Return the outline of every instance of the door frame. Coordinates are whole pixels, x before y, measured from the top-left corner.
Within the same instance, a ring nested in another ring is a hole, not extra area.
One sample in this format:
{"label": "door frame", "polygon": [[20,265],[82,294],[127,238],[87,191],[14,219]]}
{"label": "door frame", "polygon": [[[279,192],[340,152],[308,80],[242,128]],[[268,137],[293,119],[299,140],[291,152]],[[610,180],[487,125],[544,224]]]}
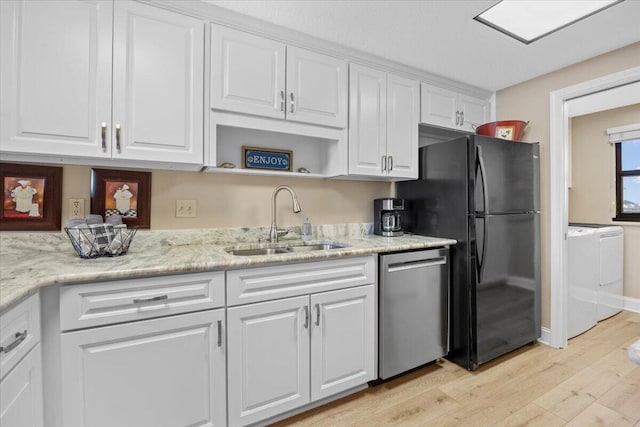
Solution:
{"label": "door frame", "polygon": [[550,223],[548,233],[549,244],[550,294],[550,329],[543,332],[542,340],[553,347],[562,348],[568,346],[567,329],[568,275],[567,258],[568,201],[570,122],[571,117],[633,104],[630,98],[639,94],[631,93],[629,99],[621,99],[616,103],[598,107],[598,101],[592,105],[592,111],[583,109],[580,113],[572,116],[569,110],[569,101],[580,97],[600,95],[619,86],[640,81],[640,67],[634,67],[626,70],[557,90],[550,93],[550,139],[549,144],[550,180],[550,195],[549,199]]}

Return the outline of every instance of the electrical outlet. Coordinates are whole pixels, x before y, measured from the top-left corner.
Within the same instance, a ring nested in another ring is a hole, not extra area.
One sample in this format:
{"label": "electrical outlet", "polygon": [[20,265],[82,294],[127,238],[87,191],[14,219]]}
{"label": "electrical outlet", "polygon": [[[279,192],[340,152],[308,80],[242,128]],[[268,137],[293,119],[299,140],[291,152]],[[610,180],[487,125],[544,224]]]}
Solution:
{"label": "electrical outlet", "polygon": [[196,217],[196,200],[176,200],[176,218],[191,218]]}
{"label": "electrical outlet", "polygon": [[84,199],[69,199],[69,218],[85,218],[84,203]]}

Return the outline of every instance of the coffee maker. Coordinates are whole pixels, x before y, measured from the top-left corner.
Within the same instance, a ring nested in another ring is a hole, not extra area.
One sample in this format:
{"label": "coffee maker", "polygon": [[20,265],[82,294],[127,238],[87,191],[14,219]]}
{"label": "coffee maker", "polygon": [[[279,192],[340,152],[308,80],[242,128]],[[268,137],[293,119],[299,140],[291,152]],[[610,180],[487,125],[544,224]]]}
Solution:
{"label": "coffee maker", "polygon": [[403,234],[400,223],[400,212],[404,210],[404,200],[395,198],[374,199],[374,233],[378,235],[389,237],[401,236]]}

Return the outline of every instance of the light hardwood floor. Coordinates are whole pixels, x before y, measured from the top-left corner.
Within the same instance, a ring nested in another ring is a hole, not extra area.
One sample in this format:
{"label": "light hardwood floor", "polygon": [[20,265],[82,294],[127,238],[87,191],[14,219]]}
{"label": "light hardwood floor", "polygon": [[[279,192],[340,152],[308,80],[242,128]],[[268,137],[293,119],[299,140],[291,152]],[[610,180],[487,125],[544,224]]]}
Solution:
{"label": "light hardwood floor", "polygon": [[640,339],[640,313],[621,312],[581,335],[570,340],[568,348],[559,350],[540,344],[526,346],[487,364],[474,372],[469,372],[446,360],[442,360],[396,379],[280,422],[275,426],[475,426],[631,426],[640,427],[640,367],[629,360],[626,347]]}

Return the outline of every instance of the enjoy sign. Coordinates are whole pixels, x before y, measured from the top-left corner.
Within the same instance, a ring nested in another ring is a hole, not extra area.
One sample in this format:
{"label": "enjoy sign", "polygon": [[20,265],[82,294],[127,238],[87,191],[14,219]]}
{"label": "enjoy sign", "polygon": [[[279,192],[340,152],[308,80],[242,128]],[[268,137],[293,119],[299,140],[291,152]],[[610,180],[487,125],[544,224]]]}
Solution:
{"label": "enjoy sign", "polygon": [[265,169],[291,171],[292,169],[292,151],[287,150],[267,149],[263,149],[255,147],[243,147],[243,168]]}

